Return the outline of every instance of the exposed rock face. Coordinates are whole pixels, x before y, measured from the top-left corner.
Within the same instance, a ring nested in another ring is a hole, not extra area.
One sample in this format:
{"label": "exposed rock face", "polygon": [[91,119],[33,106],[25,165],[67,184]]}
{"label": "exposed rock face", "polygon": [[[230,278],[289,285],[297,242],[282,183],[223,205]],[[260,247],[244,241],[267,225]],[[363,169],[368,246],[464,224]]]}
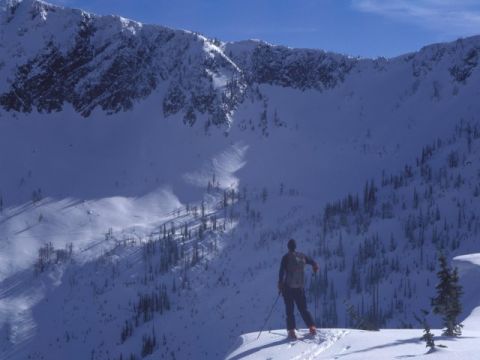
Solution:
{"label": "exposed rock face", "polygon": [[273,46],[262,42],[246,41],[244,42],[226,44],[226,52],[244,71],[249,83],[268,84],[294,88],[303,90],[308,89],[322,90],[331,88],[341,82],[359,60],[340,55],[328,53],[319,50],[299,49],[292,49],[281,46]]}

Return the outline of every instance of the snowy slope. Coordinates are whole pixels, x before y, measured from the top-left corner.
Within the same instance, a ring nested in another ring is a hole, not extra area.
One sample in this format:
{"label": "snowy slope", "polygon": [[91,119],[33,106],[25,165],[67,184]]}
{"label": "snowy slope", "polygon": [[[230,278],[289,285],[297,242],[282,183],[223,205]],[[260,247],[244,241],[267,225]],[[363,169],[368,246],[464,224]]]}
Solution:
{"label": "snowy slope", "polygon": [[366,331],[345,329],[320,330],[320,334],[313,339],[308,338],[294,342],[288,341],[284,330],[273,331],[256,341],[257,334],[253,333],[242,336],[243,345],[229,355],[227,359],[231,360],[244,359],[270,359],[274,360],[287,359],[346,359],[351,360],[372,359],[377,360],[406,358],[433,359],[459,359],[472,360],[478,358],[479,332],[466,330],[462,339],[449,339],[440,336],[441,331],[432,331],[437,336],[436,345],[443,345],[431,354],[426,350],[424,342],[420,340],[422,333],[422,329],[410,330],[382,330],[373,333]]}
{"label": "snowy slope", "polygon": [[[443,249],[449,257],[478,252],[479,210],[474,191],[478,188],[478,85],[480,75],[477,64],[480,37],[429,46],[417,52],[393,59],[355,59],[318,50],[294,49],[254,41],[223,43],[192,33],[143,24],[113,16],[102,17],[33,0],[2,1],[0,10],[0,359],[110,359],[141,358],[151,339],[157,339],[150,358],[181,359],[224,359],[240,335],[258,331],[274,298],[277,267],[289,236],[298,238],[301,249],[316,257],[322,265],[317,283],[308,276],[308,301],[312,307],[314,286],[322,291],[317,321],[324,327],[352,327],[345,310],[345,299],[367,318],[375,285],[383,289],[375,317],[384,327],[416,327],[413,313],[427,305],[433,289],[436,250]],[[325,207],[349,194],[359,194],[363,210],[362,187],[375,178],[377,202],[366,211],[346,212],[334,210],[326,217]],[[359,344],[368,336],[354,330],[331,330],[321,336],[344,336],[330,348],[355,335]],[[410,332],[385,331],[377,346],[396,338],[413,338]],[[279,329],[285,324],[279,306],[267,327]],[[466,302],[464,317],[477,305]],[[360,276],[351,278],[353,265]],[[420,194],[415,208],[413,192]],[[428,222],[419,227],[419,218]],[[469,299],[476,299],[474,288]]]}

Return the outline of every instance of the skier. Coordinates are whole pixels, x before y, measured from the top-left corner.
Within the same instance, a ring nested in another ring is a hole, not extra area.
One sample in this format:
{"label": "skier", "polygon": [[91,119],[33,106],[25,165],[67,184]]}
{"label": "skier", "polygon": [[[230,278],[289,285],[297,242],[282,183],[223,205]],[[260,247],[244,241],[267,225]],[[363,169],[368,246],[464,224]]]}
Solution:
{"label": "skier", "polygon": [[288,240],[288,253],[283,256],[280,267],[279,274],[278,291],[283,294],[286,310],[286,319],[287,323],[288,337],[293,339],[297,338],[295,331],[294,303],[295,303],[305,323],[309,329],[311,335],[316,335],[316,327],[310,313],[307,308],[306,299],[304,288],[304,268],[305,264],[311,265],[315,274],[318,270],[318,264],[310,257],[296,251],[296,243],[294,239]]}

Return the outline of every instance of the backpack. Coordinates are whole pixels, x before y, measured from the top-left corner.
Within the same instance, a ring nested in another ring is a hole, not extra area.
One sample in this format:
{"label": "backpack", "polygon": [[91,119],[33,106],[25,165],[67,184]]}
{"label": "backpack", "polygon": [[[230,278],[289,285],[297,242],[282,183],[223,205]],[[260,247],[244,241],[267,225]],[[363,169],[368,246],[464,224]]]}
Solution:
{"label": "backpack", "polygon": [[291,252],[287,254],[286,274],[286,278],[285,282],[288,287],[293,288],[304,288],[304,269],[306,262],[305,256],[303,254],[295,252]]}

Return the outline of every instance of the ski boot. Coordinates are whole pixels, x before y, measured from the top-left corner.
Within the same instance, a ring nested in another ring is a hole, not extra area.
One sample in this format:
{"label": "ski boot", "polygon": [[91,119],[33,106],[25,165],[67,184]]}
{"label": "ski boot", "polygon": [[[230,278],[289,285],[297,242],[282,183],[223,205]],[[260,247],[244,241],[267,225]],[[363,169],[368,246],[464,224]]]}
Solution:
{"label": "ski boot", "polygon": [[288,330],[288,338],[292,340],[294,340],[298,339],[294,329],[290,329],[292,330]]}

